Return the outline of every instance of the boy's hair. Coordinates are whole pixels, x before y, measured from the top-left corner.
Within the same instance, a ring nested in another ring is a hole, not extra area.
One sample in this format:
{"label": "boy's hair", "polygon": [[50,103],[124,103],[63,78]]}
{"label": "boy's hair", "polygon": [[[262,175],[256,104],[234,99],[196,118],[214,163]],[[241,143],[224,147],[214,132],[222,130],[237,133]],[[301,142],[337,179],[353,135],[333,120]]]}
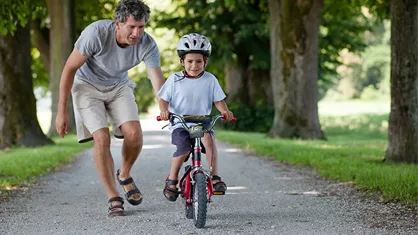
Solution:
{"label": "boy's hair", "polygon": [[117,5],[115,10],[114,13],[114,19],[119,21],[119,22],[123,23],[126,21],[127,17],[132,16],[134,19],[138,21],[142,19],[145,19],[146,24],[147,23],[150,17],[150,9],[143,1],[139,0],[121,0]]}

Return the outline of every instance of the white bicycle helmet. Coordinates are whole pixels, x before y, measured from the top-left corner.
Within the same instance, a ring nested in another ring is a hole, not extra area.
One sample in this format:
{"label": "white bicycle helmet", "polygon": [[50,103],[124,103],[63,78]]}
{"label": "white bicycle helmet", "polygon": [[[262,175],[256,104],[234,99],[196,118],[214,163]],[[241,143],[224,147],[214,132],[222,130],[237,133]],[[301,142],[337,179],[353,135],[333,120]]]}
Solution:
{"label": "white bicycle helmet", "polygon": [[182,57],[188,53],[198,53],[203,54],[203,55],[208,57],[211,53],[211,44],[209,40],[209,39],[202,35],[195,33],[190,33],[192,34],[185,35],[182,37],[180,39],[177,46],[177,52],[180,58],[181,57]]}

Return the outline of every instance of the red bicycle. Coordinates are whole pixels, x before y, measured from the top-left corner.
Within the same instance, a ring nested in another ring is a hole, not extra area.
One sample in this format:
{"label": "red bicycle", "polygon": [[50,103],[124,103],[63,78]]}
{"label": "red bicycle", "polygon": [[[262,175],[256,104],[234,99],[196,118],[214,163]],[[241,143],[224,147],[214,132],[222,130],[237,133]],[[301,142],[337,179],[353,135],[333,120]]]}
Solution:
{"label": "red bicycle", "polygon": [[[194,116],[183,116],[172,113],[171,112],[169,120],[171,124],[174,124],[174,120],[177,119],[185,129],[189,131],[191,139],[194,139],[194,149],[191,154],[192,155],[190,165],[185,166],[185,171],[179,182],[180,194],[184,200],[186,218],[193,219],[195,227],[199,228],[203,228],[206,222],[207,208],[207,204],[211,202],[211,197],[214,193],[212,183],[212,179],[210,175],[210,170],[204,169],[201,163],[201,157],[202,149],[200,140],[204,135],[204,133],[209,132],[214,126],[217,120],[225,117],[221,114],[214,116],[210,115]],[[198,125],[190,126],[186,123],[194,123]],[[160,116],[157,116],[157,120],[161,121]],[[232,121],[235,122],[237,118],[233,117]]]}

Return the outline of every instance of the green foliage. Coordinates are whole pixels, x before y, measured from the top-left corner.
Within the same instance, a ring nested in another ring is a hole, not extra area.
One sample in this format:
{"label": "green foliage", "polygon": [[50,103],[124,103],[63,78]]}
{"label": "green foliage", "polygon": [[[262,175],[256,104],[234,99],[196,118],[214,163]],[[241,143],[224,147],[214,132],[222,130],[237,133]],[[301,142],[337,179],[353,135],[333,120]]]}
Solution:
{"label": "green foliage", "polygon": [[418,191],[418,165],[408,164],[382,163],[387,145],[387,123],[388,115],[379,115],[377,116],[361,116],[327,117],[321,119],[323,129],[328,137],[328,141],[321,141],[317,140],[307,141],[276,139],[268,138],[264,133],[243,133],[228,131],[217,131],[217,138],[239,146],[250,151],[254,151],[259,155],[271,157],[278,161],[300,166],[307,166],[312,168],[320,175],[330,179],[346,182],[352,182],[361,189],[370,193],[382,195],[385,201],[396,201],[415,206],[417,205]]}
{"label": "green foliage", "polygon": [[218,127],[226,130],[230,130],[246,132],[258,132],[267,133],[271,128],[273,122],[274,112],[274,108],[271,106],[261,105],[250,107],[244,104],[228,103],[228,107],[232,113],[233,112],[235,117],[237,117],[237,122],[233,123],[229,122],[217,122]]}
{"label": "green foliage", "polygon": [[[234,0],[226,1],[217,0],[211,1],[202,0],[198,1],[179,1],[172,1],[173,9],[157,12],[157,17],[152,27],[157,28],[165,27],[171,29],[175,29],[177,36],[193,32],[202,33],[209,37],[213,43],[213,52],[210,69],[222,79],[224,66],[228,63],[249,60],[251,68],[258,69],[269,69],[270,65],[269,32],[269,18],[267,1],[238,1]],[[381,0],[343,0],[336,3],[331,0],[325,0],[320,30],[319,81],[319,90],[322,97],[328,89],[338,82],[339,78],[336,69],[342,62],[340,58],[340,51],[346,48],[351,52],[358,53],[367,47],[365,33],[383,18],[388,10],[388,2]],[[368,6],[369,12],[364,8]]]}
{"label": "green foliage", "polygon": [[[177,37],[190,33],[195,32],[202,34],[210,38],[212,45],[212,54],[210,60],[210,70],[219,77],[223,77],[225,64],[229,64],[234,61],[250,61],[250,67],[256,69],[269,68],[269,31],[267,22],[268,18],[268,13],[267,6],[265,1],[223,1],[219,0],[209,1],[199,1],[172,1],[173,9],[155,12],[157,16],[152,25],[153,28],[162,28],[175,29]],[[173,44],[173,47],[177,44],[176,40]]]}
{"label": "green foliage", "polygon": [[27,25],[31,12],[30,0],[3,0],[0,10],[0,33],[4,35],[11,34],[16,30],[18,25],[23,27]]}
{"label": "green foliage", "polygon": [[145,76],[135,76],[136,87],[134,89],[134,93],[136,102],[138,106],[138,109],[139,113],[145,113],[147,112],[149,107],[153,105],[155,102],[155,97],[152,86],[151,81]]}
{"label": "green foliage", "polygon": [[332,91],[327,94],[327,98],[332,96],[335,99],[340,99],[338,100],[357,98],[370,100],[387,99],[390,95],[390,24],[386,19],[379,24],[375,26],[369,31],[365,33],[367,40],[365,39],[366,49],[358,54],[346,53],[341,57],[345,60],[345,64],[339,68],[340,74],[342,78],[337,85],[337,92],[333,93]]}
{"label": "green foliage", "polygon": [[75,6],[76,28],[76,37],[78,37],[81,33],[84,28],[93,22],[102,19],[113,19],[113,13],[116,6],[117,0],[75,0]]}
{"label": "green foliage", "polygon": [[319,88],[321,94],[338,81],[337,67],[342,64],[340,57],[340,50],[347,49],[351,52],[357,53],[364,50],[366,48],[365,37],[364,33],[371,29],[376,20],[370,16],[366,16],[360,1],[345,0],[339,1],[337,5],[333,0],[325,0],[320,29],[319,62]]}
{"label": "green foliage", "polygon": [[40,55],[39,51],[35,48],[32,48],[31,53],[32,58],[31,71],[32,69],[33,86],[36,88],[41,88],[42,92],[41,96],[45,98],[47,91],[48,93],[49,87],[48,72],[46,71],[41,59],[40,60]]}

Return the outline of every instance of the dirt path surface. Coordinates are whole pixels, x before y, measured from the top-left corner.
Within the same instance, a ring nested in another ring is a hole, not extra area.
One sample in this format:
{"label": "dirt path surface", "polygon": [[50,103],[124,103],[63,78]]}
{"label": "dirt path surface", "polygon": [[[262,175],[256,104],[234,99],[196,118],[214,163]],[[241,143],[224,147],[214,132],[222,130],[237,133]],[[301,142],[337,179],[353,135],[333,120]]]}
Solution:
{"label": "dirt path surface", "polygon": [[[310,234],[418,234],[417,212],[395,204],[383,204],[361,196],[350,187],[323,180],[308,171],[276,163],[243,151],[233,146],[218,142],[220,161],[220,174],[229,186],[226,196],[213,196],[213,202],[209,204],[206,226],[202,229],[195,229],[191,221],[185,218],[183,206],[180,199],[174,203],[165,200],[162,193],[162,188],[169,169],[174,148],[171,144],[168,131],[160,130],[162,124],[150,119],[142,121],[144,132],[144,148],[131,174],[144,195],[144,202],[136,207],[126,204],[127,216],[112,218],[107,217],[107,201],[105,192],[94,167],[91,150],[83,152],[75,163],[53,174],[43,177],[30,190],[7,201],[0,202],[0,235],[19,234],[25,235],[74,234]],[[112,151],[116,168],[120,167],[121,140],[112,140]]]}

